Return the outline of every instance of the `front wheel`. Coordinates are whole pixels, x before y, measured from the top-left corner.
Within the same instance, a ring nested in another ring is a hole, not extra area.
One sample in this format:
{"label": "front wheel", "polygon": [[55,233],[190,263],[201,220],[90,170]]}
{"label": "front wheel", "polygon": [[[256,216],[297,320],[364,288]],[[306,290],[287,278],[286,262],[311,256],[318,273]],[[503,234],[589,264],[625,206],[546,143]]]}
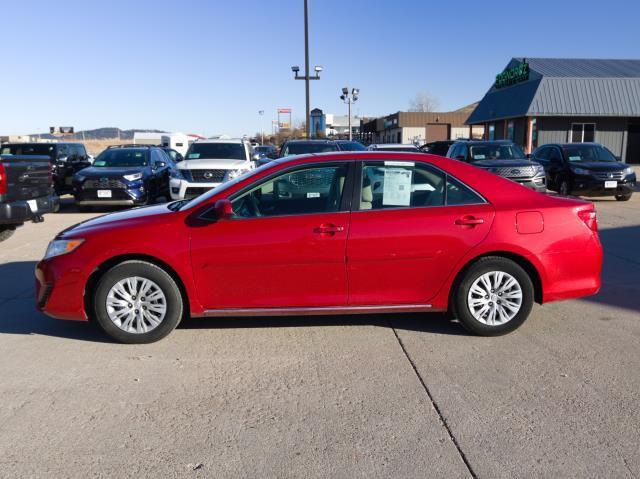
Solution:
{"label": "front wheel", "polygon": [[559,187],[559,194],[563,196],[567,196],[571,194],[571,190],[569,184],[566,180],[562,180]]}
{"label": "front wheel", "polygon": [[4,241],[10,238],[15,232],[15,226],[0,226],[0,242]]}
{"label": "front wheel", "polygon": [[115,266],[106,272],[99,281],[95,292],[93,307],[94,316],[98,323],[107,334],[119,342],[134,344],[150,343],[160,340],[170,333],[179,323],[183,314],[183,300],[179,289],[173,278],[163,269],[153,264],[142,261],[126,261]]}
{"label": "front wheel", "polygon": [[479,260],[468,269],[458,283],[454,293],[453,303],[455,315],[466,329],[476,334],[484,336],[495,336],[508,333],[518,328],[528,317],[532,308],[534,299],[534,288],[530,277],[519,265],[508,259],[500,257],[487,257]]}
{"label": "front wheel", "polygon": [[631,199],[632,195],[632,193],[627,193],[629,194],[617,194],[615,195],[615,199],[618,201],[628,201]]}

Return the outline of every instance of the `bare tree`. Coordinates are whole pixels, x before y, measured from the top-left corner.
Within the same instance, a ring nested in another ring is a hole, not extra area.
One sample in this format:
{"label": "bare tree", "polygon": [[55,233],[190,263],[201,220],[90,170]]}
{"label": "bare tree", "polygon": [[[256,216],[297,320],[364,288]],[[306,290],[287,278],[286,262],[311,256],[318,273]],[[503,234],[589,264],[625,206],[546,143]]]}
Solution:
{"label": "bare tree", "polygon": [[424,91],[422,91],[417,93],[410,101],[409,111],[416,112],[432,112],[436,111],[439,106],[439,102],[437,98]]}

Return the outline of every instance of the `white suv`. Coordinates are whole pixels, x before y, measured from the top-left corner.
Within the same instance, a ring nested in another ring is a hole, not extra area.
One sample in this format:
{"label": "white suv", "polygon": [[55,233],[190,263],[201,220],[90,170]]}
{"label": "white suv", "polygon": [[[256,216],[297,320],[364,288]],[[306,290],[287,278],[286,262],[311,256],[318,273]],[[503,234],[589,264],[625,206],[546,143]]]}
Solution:
{"label": "white suv", "polygon": [[190,145],[184,160],[176,164],[176,169],[172,174],[170,182],[170,190],[172,199],[176,200],[193,198],[205,192],[254,168],[255,164],[251,157],[251,146],[246,140],[238,139],[210,139],[196,141]]}

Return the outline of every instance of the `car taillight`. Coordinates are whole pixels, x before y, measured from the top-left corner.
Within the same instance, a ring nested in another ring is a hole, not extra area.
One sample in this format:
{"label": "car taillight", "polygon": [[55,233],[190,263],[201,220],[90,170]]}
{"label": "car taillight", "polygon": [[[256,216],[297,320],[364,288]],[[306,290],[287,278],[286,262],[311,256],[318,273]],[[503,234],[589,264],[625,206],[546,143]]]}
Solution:
{"label": "car taillight", "polygon": [[592,231],[597,232],[597,217],[595,209],[590,209],[588,210],[584,210],[578,211],[578,215],[582,220]]}
{"label": "car taillight", "polygon": [[1,162],[0,164],[0,195],[3,195],[7,193],[7,179],[6,170],[3,164]]}

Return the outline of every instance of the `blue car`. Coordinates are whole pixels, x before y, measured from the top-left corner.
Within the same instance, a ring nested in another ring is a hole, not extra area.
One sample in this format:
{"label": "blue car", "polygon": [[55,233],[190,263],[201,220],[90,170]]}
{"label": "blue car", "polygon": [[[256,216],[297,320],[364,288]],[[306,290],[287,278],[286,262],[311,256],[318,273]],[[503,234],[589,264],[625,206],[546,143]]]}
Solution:
{"label": "blue car", "polygon": [[160,198],[167,200],[170,198],[169,187],[170,176],[175,167],[175,163],[162,148],[153,146],[127,145],[108,147],[95,160],[92,166],[81,170],[75,174],[73,182],[73,192],[76,203],[81,211],[90,209],[95,206],[105,205],[110,206],[136,206],[154,203]]}

